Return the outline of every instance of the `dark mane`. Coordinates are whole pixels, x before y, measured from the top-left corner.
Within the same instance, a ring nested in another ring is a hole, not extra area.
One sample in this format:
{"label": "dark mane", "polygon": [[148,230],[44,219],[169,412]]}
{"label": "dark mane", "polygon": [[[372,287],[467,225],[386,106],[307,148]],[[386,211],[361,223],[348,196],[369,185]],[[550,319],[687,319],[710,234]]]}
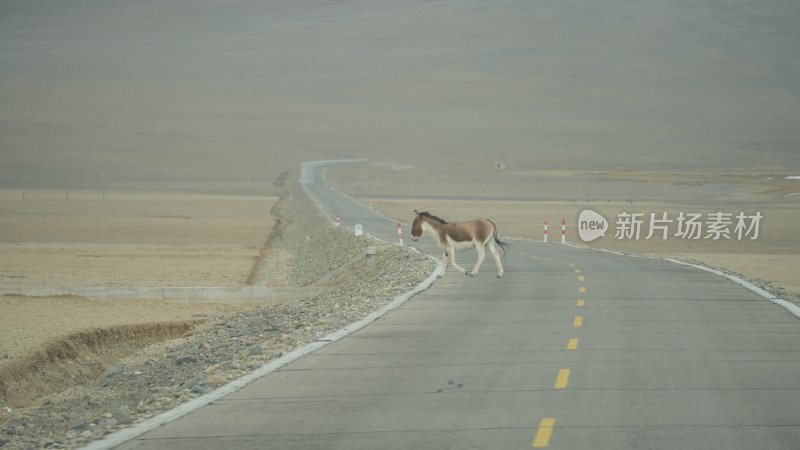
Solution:
{"label": "dark mane", "polygon": [[420,216],[428,218],[438,222],[442,224],[446,224],[448,222],[443,219],[433,215],[426,211],[424,211],[419,213]]}

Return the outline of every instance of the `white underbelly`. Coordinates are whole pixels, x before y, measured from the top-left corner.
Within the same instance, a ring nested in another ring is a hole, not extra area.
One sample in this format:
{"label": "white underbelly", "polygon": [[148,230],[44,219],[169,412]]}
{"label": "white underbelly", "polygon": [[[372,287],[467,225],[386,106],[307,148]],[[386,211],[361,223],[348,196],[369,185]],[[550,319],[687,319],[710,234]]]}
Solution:
{"label": "white underbelly", "polygon": [[453,239],[447,238],[448,242],[452,245],[455,250],[460,250],[469,249],[474,247],[474,241],[457,242],[452,240]]}

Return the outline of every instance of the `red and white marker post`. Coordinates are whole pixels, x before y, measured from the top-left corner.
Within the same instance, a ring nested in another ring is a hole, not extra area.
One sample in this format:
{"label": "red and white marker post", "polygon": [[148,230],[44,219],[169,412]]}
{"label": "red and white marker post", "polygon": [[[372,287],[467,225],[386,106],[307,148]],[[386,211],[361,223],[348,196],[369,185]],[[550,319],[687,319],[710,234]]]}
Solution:
{"label": "red and white marker post", "polygon": [[548,222],[546,219],[544,222],[544,233],[543,242],[548,242]]}
{"label": "red and white marker post", "polygon": [[566,219],[562,219],[561,228],[561,242],[563,245],[566,241]]}
{"label": "red and white marker post", "polygon": [[402,247],[404,245],[404,241],[402,232],[401,223],[397,223],[397,230],[399,242],[399,243]]}
{"label": "red and white marker post", "polygon": [[341,219],[338,213],[335,217],[335,224],[336,226],[340,226]]}

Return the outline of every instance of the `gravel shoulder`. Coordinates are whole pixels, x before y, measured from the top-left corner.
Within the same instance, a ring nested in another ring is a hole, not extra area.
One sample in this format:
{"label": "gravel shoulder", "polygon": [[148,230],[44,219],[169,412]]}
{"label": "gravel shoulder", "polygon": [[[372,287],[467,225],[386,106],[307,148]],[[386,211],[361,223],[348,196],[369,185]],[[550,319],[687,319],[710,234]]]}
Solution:
{"label": "gravel shoulder", "polygon": [[[31,372],[7,371],[0,384],[3,407],[0,411],[0,447],[18,449],[49,448],[76,448],[117,430],[145,420],[251,372],[266,363],[366,316],[417,285],[435,269],[435,262],[411,249],[358,238],[331,225],[306,195],[294,176],[287,174],[279,182],[283,194],[273,210],[279,222],[250,280],[253,284],[269,286],[322,286],[322,293],[293,304],[282,304],[255,308],[230,315],[203,314],[194,321],[187,321],[148,334],[147,329],[117,329],[97,335],[73,336],[72,346],[61,353],[68,361],[60,366],[52,363],[57,355],[45,353],[38,355],[41,366],[32,365],[30,369],[40,376],[35,380],[30,379]],[[71,387],[14,405],[9,394],[28,388],[35,382],[46,382],[48,377],[73,377],[75,381]],[[367,259],[365,255],[367,246],[377,246],[377,254]],[[79,374],[75,367],[90,367]]]}

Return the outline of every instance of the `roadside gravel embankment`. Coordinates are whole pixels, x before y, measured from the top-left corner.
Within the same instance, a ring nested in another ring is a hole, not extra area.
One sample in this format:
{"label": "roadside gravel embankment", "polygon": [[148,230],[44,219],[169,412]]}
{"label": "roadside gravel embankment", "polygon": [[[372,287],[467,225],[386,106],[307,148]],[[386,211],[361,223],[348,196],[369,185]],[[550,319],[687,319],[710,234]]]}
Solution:
{"label": "roadside gravel embankment", "polygon": [[[434,261],[410,249],[358,238],[333,226],[324,218],[293,177],[287,175],[280,180],[283,190],[281,200],[273,210],[280,221],[248,281],[252,284],[279,287],[323,286],[323,292],[294,304],[284,304],[254,309],[230,316],[197,317],[205,321],[181,337],[167,340],[132,353],[105,367],[90,382],[38,400],[35,405],[21,408],[5,407],[0,412],[0,445],[3,449],[76,448],[126,426],[143,421],[249,373],[268,362],[364,317],[417,285],[435,270]],[[377,255],[364,257],[367,246],[377,246]],[[14,380],[5,380],[0,388],[15,389]]]}

